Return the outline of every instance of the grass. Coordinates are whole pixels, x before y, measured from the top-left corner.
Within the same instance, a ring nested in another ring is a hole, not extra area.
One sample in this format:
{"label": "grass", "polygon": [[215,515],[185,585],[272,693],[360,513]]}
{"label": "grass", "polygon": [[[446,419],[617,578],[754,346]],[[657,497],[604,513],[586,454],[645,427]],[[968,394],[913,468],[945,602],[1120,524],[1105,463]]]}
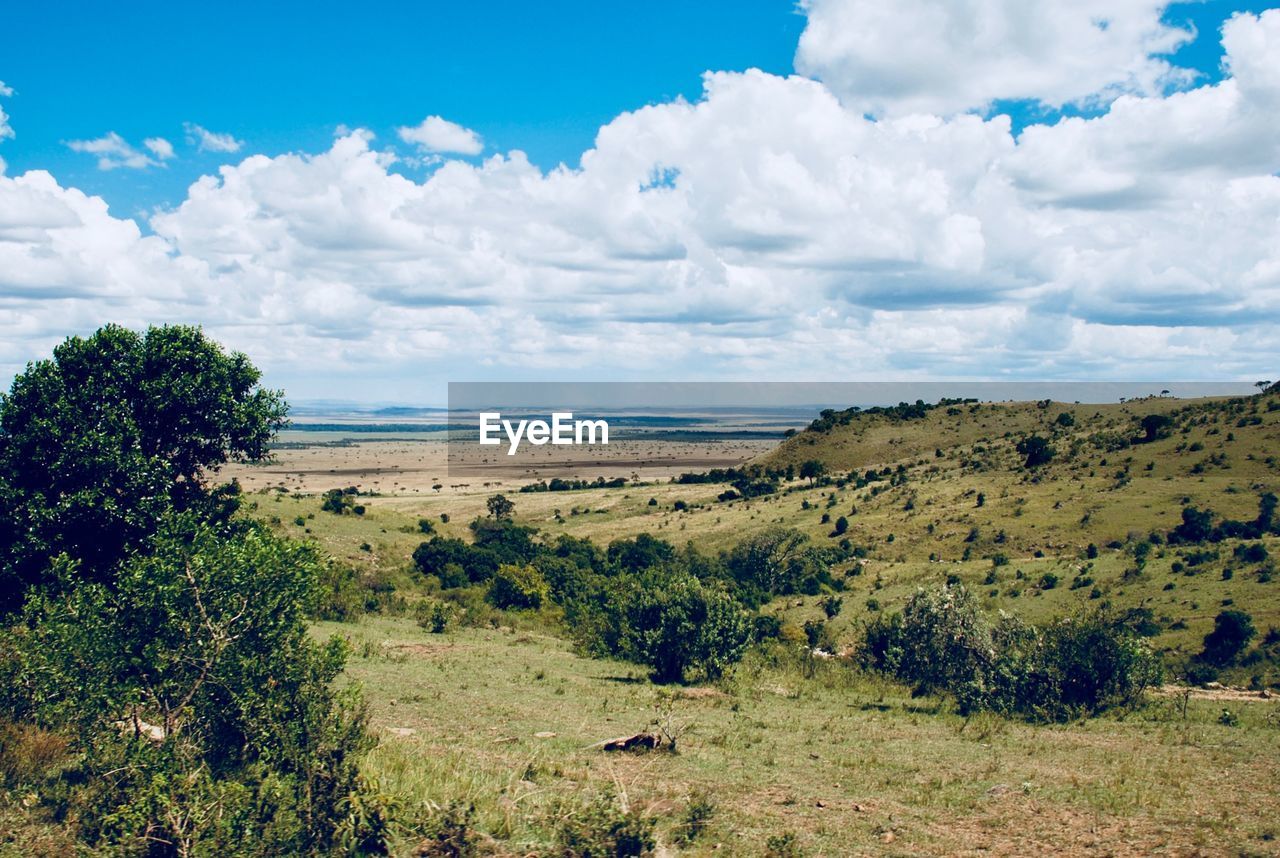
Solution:
{"label": "grass", "polygon": [[[636,666],[581,658],[540,617],[518,616],[502,629],[460,629],[432,636],[407,619],[372,616],[355,625],[321,624],[318,632],[350,635],[356,648],[346,676],[364,687],[382,742],[368,760],[369,771],[403,800],[406,819],[425,819],[456,800],[477,806],[478,826],[511,854],[547,851],[562,803],[607,790],[657,818],[660,842],[677,845],[690,804],[709,794],[716,804],[702,835],[680,850],[692,853],[763,854],[766,838],[790,831],[805,855],[1073,852],[1274,854],[1280,829],[1280,717],[1274,700],[1213,700],[1154,695],[1136,712],[1045,728],[986,716],[960,719],[945,700],[920,697],[841,662],[819,662],[816,675],[805,679],[795,651],[756,652],[714,689],[679,689],[673,717],[688,728],[677,755],[615,756],[590,747],[600,740],[646,728],[662,693]],[[1007,404],[934,411],[923,421],[895,422],[872,416],[824,434],[800,433],[762,461],[779,467],[820,457],[833,475],[901,466],[901,484],[819,485],[793,479],[777,494],[749,501],[717,502],[722,485],[654,484],[558,493],[511,494],[518,519],[550,538],[566,533],[600,542],[646,533],[715,552],[766,526],[793,527],[829,543],[835,518],[849,518],[848,538],[867,556],[840,566],[842,610],[828,626],[842,645],[854,644],[873,609],[895,609],[920,586],[957,578],[982,597],[985,607],[1041,621],[1099,604],[1149,608],[1159,628],[1152,642],[1176,664],[1198,650],[1217,613],[1230,605],[1250,612],[1260,635],[1280,623],[1280,582],[1273,576],[1280,540],[1265,539],[1269,560],[1237,561],[1229,541],[1194,563],[1190,548],[1156,544],[1140,564],[1136,547],[1176,526],[1185,502],[1213,509],[1219,517],[1253,519],[1259,494],[1280,487],[1280,413],[1267,398],[1193,403],[1169,438],[1113,450],[1117,438],[1132,438],[1143,413],[1172,413],[1189,403],[1159,398],[1113,406]],[[390,576],[411,601],[423,591],[409,573],[421,517],[446,535],[467,536],[466,523],[484,512],[485,491],[458,496],[369,496],[364,517],[320,513],[318,496],[257,495],[255,512],[291,535],[308,537],[369,575]],[[1046,467],[1028,472],[1014,446],[1032,430],[1051,437],[1059,455]],[[819,597],[796,596],[767,606],[792,626],[824,617]],[[1227,681],[1280,684],[1274,663],[1229,670]],[[1054,427],[1063,410],[1075,414],[1074,427]]]}
{"label": "grass", "polygon": [[672,718],[685,728],[678,754],[611,755],[590,747],[602,739],[645,729],[662,692],[630,665],[580,658],[555,636],[500,629],[464,629],[432,636],[405,619],[373,617],[356,625],[322,624],[317,632],[348,635],[356,648],[347,676],[363,686],[383,742],[368,760],[369,772],[420,816],[456,800],[477,805],[479,826],[515,854],[547,848],[556,801],[611,788],[659,819],[660,840],[675,843],[682,812],[700,792],[715,796],[716,810],[690,854],[726,849],[729,854],[760,854],[766,836],[792,830],[806,853],[833,855],[880,851],[937,854],[979,850],[1013,853],[1035,844],[1135,854],[1155,849],[1266,852],[1280,828],[1280,776],[1274,703],[1233,703],[1240,725],[1220,725],[1221,705],[1192,699],[1184,721],[1177,699],[1156,699],[1135,713],[1057,727],[1039,727],[987,717],[961,718],[936,698],[912,699],[907,690],[842,665],[822,663],[813,679],[803,679],[793,653],[756,654],[715,689],[677,689]]}

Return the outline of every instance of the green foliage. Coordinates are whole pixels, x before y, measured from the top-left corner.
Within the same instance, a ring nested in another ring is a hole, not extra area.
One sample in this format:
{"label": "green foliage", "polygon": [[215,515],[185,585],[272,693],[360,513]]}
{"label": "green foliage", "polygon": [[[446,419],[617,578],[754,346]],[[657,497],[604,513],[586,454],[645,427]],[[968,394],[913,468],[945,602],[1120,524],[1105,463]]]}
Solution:
{"label": "green foliage", "polygon": [[549,600],[549,586],[539,570],[531,565],[522,565],[502,564],[498,569],[489,583],[487,598],[490,603],[501,609],[537,609]]}
{"label": "green foliage", "polygon": [[510,500],[501,494],[495,494],[487,499],[486,503],[486,507],[490,516],[497,520],[509,520],[514,513],[515,504]]}
{"label": "green foliage", "polygon": [[[333,848],[343,829],[361,839],[369,832],[346,819],[353,801],[369,808],[357,761],[371,743],[365,732],[363,711],[352,691],[336,692],[330,686],[345,662],[346,644],[338,639],[316,645],[307,634],[305,615],[314,602],[320,563],[311,549],[279,540],[259,525],[213,526],[186,518],[167,523],[148,550],[120,566],[111,586],[85,581],[28,599],[23,624],[10,631],[16,683],[4,693],[9,713],[44,726],[60,726],[74,738],[83,787],[70,796],[84,840],[132,849],[154,838],[236,854],[308,854]],[[77,580],[74,562],[63,558],[53,568],[63,583]]]}
{"label": "green foliage", "polygon": [[475,828],[475,807],[468,804],[452,803],[435,814],[428,822],[424,837],[415,850],[414,855],[418,858],[467,858],[479,854],[479,838]]}
{"label": "green foliage", "polygon": [[415,617],[419,626],[435,634],[441,634],[445,632],[449,623],[453,619],[454,607],[451,603],[438,599],[427,599],[420,603],[415,610]]}
{"label": "green foliage", "polygon": [[0,615],[17,611],[28,588],[48,583],[49,559],[63,553],[76,562],[76,575],[95,581],[108,581],[120,559],[145,545],[167,513],[187,511],[225,519],[235,507],[239,488],[209,489],[207,476],[228,460],[259,460],[267,454],[267,442],[284,422],[286,407],[280,393],[259,387],[259,372],[242,353],[227,354],[196,327],[158,327],[141,334],[109,325],[87,338],[72,337],[56,348],[52,358],[29,364],[0,403]]}
{"label": "green foliage", "polygon": [[355,511],[354,497],[357,493],[356,488],[352,487],[347,489],[336,488],[326,491],[322,499],[321,510],[339,515]]}
{"label": "green foliage", "polygon": [[1062,619],[1040,629],[1004,615],[994,627],[982,615],[975,600],[962,586],[918,591],[901,613],[879,617],[867,627],[863,656],[870,665],[914,684],[922,691],[945,691],[954,695],[962,712],[985,710],[1021,715],[1036,720],[1060,721],[1092,714],[1135,701],[1144,689],[1160,680],[1159,661],[1129,625],[1103,611]]}
{"label": "green foliage", "polygon": [[741,589],[744,600],[760,604],[769,596],[790,594],[800,592],[816,595],[822,584],[830,584],[829,557],[825,552],[811,545],[807,535],[793,529],[773,527],[748,537],[736,545],[724,560],[728,574]]}
{"label": "green foliage", "polygon": [[579,635],[590,650],[614,655],[653,667],[655,682],[682,682],[688,671],[695,670],[708,678],[717,678],[742,655],[753,631],[747,612],[719,584],[702,582],[685,570],[658,568],[637,574],[620,576],[612,580],[579,626]]}
{"label": "green foliage", "polygon": [[605,792],[582,806],[568,805],[562,806],[556,834],[558,853],[566,858],[636,858],[653,854],[656,844],[653,834],[656,820],[631,809],[624,809],[611,792]]}
{"label": "green foliage", "polygon": [[1224,667],[1234,662],[1256,635],[1256,631],[1250,614],[1237,610],[1224,610],[1215,617],[1214,629],[1204,639],[1203,649],[1198,658],[1202,661],[1215,667]]}
{"label": "green foliage", "polygon": [[678,843],[685,845],[691,844],[701,837],[717,809],[716,804],[708,793],[700,791],[690,796],[689,803],[684,812],[680,821],[680,825],[676,832],[675,837]]}
{"label": "green foliage", "polygon": [[1046,438],[1034,434],[1019,441],[1016,446],[1017,452],[1024,456],[1024,466],[1029,469],[1034,469],[1049,463],[1054,458],[1056,451]]}

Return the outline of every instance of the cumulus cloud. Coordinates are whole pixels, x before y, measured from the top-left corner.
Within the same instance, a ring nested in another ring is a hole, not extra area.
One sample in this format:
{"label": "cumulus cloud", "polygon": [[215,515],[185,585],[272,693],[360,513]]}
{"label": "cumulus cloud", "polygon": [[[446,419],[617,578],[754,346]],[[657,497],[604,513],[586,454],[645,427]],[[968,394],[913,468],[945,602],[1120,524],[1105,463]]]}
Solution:
{"label": "cumulus cloud", "polygon": [[432,378],[591,372],[607,377],[648,375],[741,378],[856,376],[1248,377],[1280,358],[1280,130],[1272,120],[1280,103],[1280,10],[1233,18],[1223,29],[1228,78],[1184,91],[1124,94],[1099,115],[1028,128],[1015,140],[1007,116],[901,114],[874,119],[823,82],[758,72],[707,74],[701,100],[667,102],[620,115],[602,128],[578,167],[540,171],[518,150],[473,161],[446,158],[423,182],[401,175],[365,131],[342,133],[324,153],[247,157],[195,182],[181,204],[150,218],[151,234],[108,214],[104,203],[37,173],[0,181],[0,338],[0,363],[17,361],[39,342],[104,321],[196,321],[291,381],[301,378],[300,396],[332,391],[349,372],[352,395],[410,398]]}
{"label": "cumulus cloud", "polygon": [[144,139],[144,146],[157,158],[161,160],[168,160],[176,156],[172,145],[168,140],[158,137]]}
{"label": "cumulus cloud", "polygon": [[[160,161],[133,146],[113,130],[102,137],[88,140],[74,140],[67,143],[68,147],[75,151],[98,156],[97,166],[99,170],[107,171],[120,168],[139,169],[160,165]],[[150,143],[159,138],[154,138],[146,143],[146,147],[160,158],[166,157],[156,153]]]}
{"label": "cumulus cloud", "polygon": [[827,0],[802,0],[808,20],[795,57],[797,71],[824,81],[850,108],[882,116],[917,112],[947,114],[985,107],[997,100],[1036,100],[1053,106],[1104,99],[1126,91],[1151,95],[1170,83],[1185,82],[1189,75],[1154,55],[1170,53],[1195,34],[1162,23],[1165,0]]}
{"label": "cumulus cloud", "polygon": [[213,132],[195,123],[188,122],[183,124],[189,142],[197,146],[201,152],[224,153],[236,153],[244,146],[243,141],[238,140],[231,134]]}
{"label": "cumulus cloud", "polygon": [[480,155],[484,147],[481,137],[474,131],[435,115],[426,117],[418,126],[402,127],[398,129],[399,137],[405,142],[415,144],[422,152],[429,153],[459,154],[470,156]]}

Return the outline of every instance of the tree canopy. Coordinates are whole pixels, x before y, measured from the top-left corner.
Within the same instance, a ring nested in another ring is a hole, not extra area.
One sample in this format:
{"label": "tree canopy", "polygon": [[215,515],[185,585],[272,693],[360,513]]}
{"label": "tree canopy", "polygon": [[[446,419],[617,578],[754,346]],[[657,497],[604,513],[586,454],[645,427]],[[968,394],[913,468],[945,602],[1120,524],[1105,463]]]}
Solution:
{"label": "tree canopy", "polygon": [[72,337],[54,349],[53,358],[32,362],[14,381],[9,395],[0,397],[0,615],[16,611],[29,587],[45,580],[51,559],[63,554],[76,562],[79,575],[101,581],[128,552],[146,543],[168,513],[196,511],[205,517],[225,516],[233,507],[234,490],[209,486],[209,476],[229,460],[259,460],[266,455],[268,442],[285,423],[286,407],[282,393],[260,387],[260,373],[242,353],[227,353],[198,328],[182,326],[153,327],[141,334],[110,324],[88,337]]}

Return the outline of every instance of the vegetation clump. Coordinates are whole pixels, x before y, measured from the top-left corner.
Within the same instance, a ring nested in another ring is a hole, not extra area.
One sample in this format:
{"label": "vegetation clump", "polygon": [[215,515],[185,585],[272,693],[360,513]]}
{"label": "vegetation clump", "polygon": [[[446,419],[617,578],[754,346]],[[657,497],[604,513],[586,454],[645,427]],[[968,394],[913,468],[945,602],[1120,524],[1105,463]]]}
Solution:
{"label": "vegetation clump", "polygon": [[1065,618],[1041,627],[1031,626],[1005,614],[993,625],[985,619],[975,598],[962,586],[919,590],[901,612],[879,616],[868,626],[863,653],[868,665],[917,686],[919,691],[951,693],[964,713],[983,710],[1047,721],[1065,721],[1135,702],[1144,690],[1160,680],[1160,663],[1138,634],[1104,610]]}

